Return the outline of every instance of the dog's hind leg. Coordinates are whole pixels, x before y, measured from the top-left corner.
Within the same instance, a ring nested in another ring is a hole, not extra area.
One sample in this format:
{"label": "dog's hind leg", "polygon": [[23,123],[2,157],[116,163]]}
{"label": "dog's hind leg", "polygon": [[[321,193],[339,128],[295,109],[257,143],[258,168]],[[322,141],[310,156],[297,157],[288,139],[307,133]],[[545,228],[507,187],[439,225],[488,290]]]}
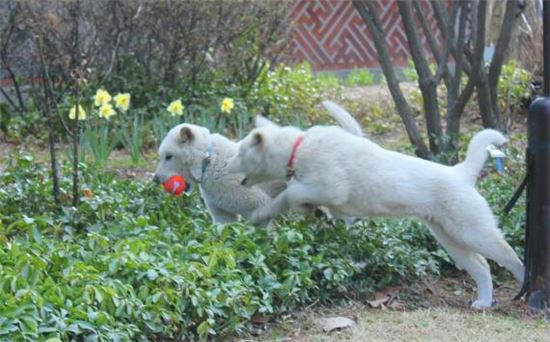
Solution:
{"label": "dog's hind leg", "polygon": [[521,284],[524,279],[524,266],[511,246],[505,240],[501,232],[498,228],[497,223],[488,206],[479,204],[477,212],[471,212],[467,215],[451,215],[440,218],[448,234],[452,236],[455,241],[464,246],[482,255],[486,258],[493,260],[510,271]]}
{"label": "dog's hind leg", "polygon": [[486,308],[492,306],[492,294],[493,288],[489,264],[481,255],[456,242],[443,228],[442,226],[431,220],[425,221],[435,237],[448,253],[455,262],[458,268],[463,269],[474,279],[477,287],[477,299],[472,303],[472,307],[476,309]]}
{"label": "dog's hind leg", "polygon": [[493,260],[503,267],[509,270],[520,283],[523,283],[524,277],[524,267],[521,261],[513,249],[504,239],[501,233],[496,226],[491,226],[484,229],[479,229],[475,232],[469,232],[459,237],[460,242],[487,258]]}

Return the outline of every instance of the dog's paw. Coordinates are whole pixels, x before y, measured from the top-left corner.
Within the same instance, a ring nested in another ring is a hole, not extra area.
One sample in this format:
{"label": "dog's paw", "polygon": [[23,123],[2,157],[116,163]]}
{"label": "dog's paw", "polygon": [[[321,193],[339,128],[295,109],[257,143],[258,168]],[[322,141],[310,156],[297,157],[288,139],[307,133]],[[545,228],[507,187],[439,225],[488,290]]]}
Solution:
{"label": "dog's paw", "polygon": [[259,225],[263,225],[267,222],[271,221],[272,217],[270,212],[266,210],[259,209],[255,211],[252,214],[250,219],[252,223]]}
{"label": "dog's paw", "polygon": [[480,310],[490,308],[492,305],[496,303],[495,301],[491,300],[485,300],[477,299],[477,300],[473,302],[471,306],[473,308],[471,309]]}

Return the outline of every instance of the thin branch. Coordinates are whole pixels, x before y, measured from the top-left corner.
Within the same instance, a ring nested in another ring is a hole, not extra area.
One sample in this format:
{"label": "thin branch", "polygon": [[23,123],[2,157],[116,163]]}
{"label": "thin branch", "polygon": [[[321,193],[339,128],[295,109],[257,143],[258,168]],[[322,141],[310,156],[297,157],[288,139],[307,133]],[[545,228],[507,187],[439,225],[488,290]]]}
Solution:
{"label": "thin branch", "polygon": [[17,106],[9,94],[1,87],[0,88],[0,92],[13,109],[17,110]]}
{"label": "thin branch", "polygon": [[[437,0],[430,0],[439,29],[442,35],[443,40],[447,43],[445,55],[452,54],[455,60],[458,58],[458,55],[462,54],[462,49],[457,45],[461,40],[455,41],[455,27],[456,19],[459,13],[458,10],[461,8],[466,8],[467,2],[463,1],[450,1],[450,17],[443,7],[444,2]],[[464,65],[464,71],[470,76],[471,69],[470,65],[466,62]]]}
{"label": "thin branch", "polygon": [[419,84],[423,97],[423,101],[424,111],[429,138],[430,150],[435,154],[439,154],[440,150],[439,145],[442,133],[436,85],[428,63],[424,54],[424,50],[415,27],[415,22],[412,15],[412,8],[409,2],[401,1],[397,3],[407,38],[410,52],[414,62],[415,68],[419,77]]}
{"label": "thin branch", "polygon": [[443,56],[441,52],[438,47],[438,45],[435,39],[435,34],[431,30],[429,26],[428,21],[424,13],[420,4],[419,0],[414,0],[413,3],[414,9],[416,13],[418,19],[424,32],[424,36],[425,36],[427,40],[433,55],[437,62],[441,63]]}
{"label": "thin branch", "polygon": [[472,56],[472,63],[473,67],[472,71],[473,75],[477,75],[470,78],[470,79],[475,81],[477,93],[478,105],[481,112],[481,116],[484,127],[489,127],[494,128],[498,127],[498,122],[497,113],[493,111],[494,107],[488,86],[488,81],[484,63],[485,38],[487,5],[487,1],[479,1],[478,6],[475,8],[477,12],[474,29],[475,29],[475,41]]}
{"label": "thin branch", "polygon": [[447,135],[451,138],[450,145],[454,144],[454,140],[460,129],[460,119],[463,113],[465,107],[473,94],[475,87],[475,79],[470,75],[467,83],[464,89],[460,92],[460,85],[462,77],[462,73],[465,63],[463,51],[465,43],[465,33],[467,24],[467,20],[470,2],[462,2],[456,9],[460,8],[460,12],[457,43],[457,47],[461,52],[455,55],[455,71],[451,85],[448,89],[448,105],[447,128]]}
{"label": "thin branch", "polygon": [[1,59],[3,68],[8,72],[14,88],[19,105],[19,109],[12,100],[10,96],[2,89],[2,93],[8,101],[13,108],[22,112],[26,111],[25,105],[18,81],[14,72],[9,63],[8,58],[9,45],[16,27],[17,25],[17,18],[18,10],[17,6],[11,9],[9,17],[9,23],[6,29],[7,32],[5,36],[5,40],[0,51],[0,59]]}
{"label": "thin branch", "polygon": [[410,107],[407,102],[401,90],[391,62],[385,39],[385,35],[378,17],[375,15],[376,11],[372,2],[357,0],[353,0],[352,3],[366,24],[370,32],[378,54],[381,66],[387,81],[388,87],[391,93],[399,113],[402,119],[409,138],[415,149],[416,154],[421,157],[426,159],[430,156],[430,152],[422,139],[420,135]]}
{"label": "thin branch", "polygon": [[502,24],[498,40],[495,46],[495,49],[489,69],[488,77],[489,87],[494,105],[496,106],[495,110],[495,114],[499,112],[497,100],[498,94],[498,85],[499,77],[507,52],[517,20],[523,11],[526,5],[523,0],[510,0],[506,2],[506,7]]}

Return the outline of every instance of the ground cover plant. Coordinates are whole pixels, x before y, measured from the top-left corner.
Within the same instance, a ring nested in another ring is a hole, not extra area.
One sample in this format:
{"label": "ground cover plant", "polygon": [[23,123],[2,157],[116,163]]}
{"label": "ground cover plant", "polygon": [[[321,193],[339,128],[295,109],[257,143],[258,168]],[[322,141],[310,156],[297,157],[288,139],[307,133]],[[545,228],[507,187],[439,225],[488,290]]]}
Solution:
{"label": "ground cover plant", "polygon": [[[226,340],[249,335],[265,322],[279,320],[318,303],[329,305],[366,301],[376,291],[388,286],[417,284],[433,275],[453,280],[459,273],[422,223],[405,219],[366,218],[349,228],[338,222],[292,214],[278,218],[270,229],[262,229],[243,222],[221,227],[213,226],[197,192],[180,197],[169,196],[149,180],[160,141],[170,128],[183,121],[200,125],[235,140],[250,131],[254,115],[262,114],[279,123],[304,127],[331,122],[319,103],[327,98],[343,104],[363,125],[366,136],[389,148],[450,164],[463,159],[468,140],[482,126],[498,126],[509,134],[505,174],[497,175],[490,161],[477,184],[498,217],[504,234],[519,255],[523,255],[524,199],[506,216],[501,210],[523,178],[525,138],[525,115],[531,97],[532,69],[523,61],[504,61],[502,52],[489,66],[482,63],[483,22],[473,16],[484,12],[485,2],[454,2],[451,13],[460,13],[461,20],[450,19],[436,2],[431,2],[439,28],[458,26],[441,37],[452,44],[443,52],[427,41],[435,60],[412,54],[407,67],[398,73],[405,99],[393,103],[397,83],[394,72],[353,69],[344,77],[332,72],[315,72],[307,63],[291,64],[286,47],[291,47],[291,8],[286,1],[109,1],[6,0],[0,15],[0,60],[13,85],[0,88],[5,102],[0,102],[0,341],[113,341]],[[398,6],[407,27],[414,27],[412,13],[422,25],[423,10],[414,3]],[[518,1],[509,1],[503,26],[509,34],[519,16],[509,17]],[[492,264],[495,284],[510,277]],[[492,85],[490,93],[475,76],[486,73]],[[490,102],[499,125],[488,122],[492,113],[479,111]],[[452,74],[446,63],[450,58],[465,65]],[[378,14],[369,2],[353,1],[365,5],[371,14]],[[459,92],[467,95],[457,106]],[[415,30],[407,30],[409,41]],[[354,91],[356,99],[345,97]]]}
{"label": "ground cover plant", "polygon": [[[0,177],[0,248],[2,263],[0,270],[0,338],[31,341],[57,337],[62,340],[154,340],[170,338],[202,338],[223,339],[234,334],[246,334],[253,326],[252,321],[272,319],[315,301],[335,303],[350,295],[360,299],[374,289],[401,282],[411,282],[418,277],[446,270],[449,260],[422,225],[415,221],[376,219],[366,220],[347,230],[343,224],[292,216],[277,221],[273,229],[263,229],[240,223],[221,228],[211,225],[197,194],[187,197],[169,197],[147,179],[122,178],[113,172],[100,172],[92,166],[82,165],[83,198],[78,207],[70,207],[69,191],[63,192],[62,198],[67,204],[58,209],[53,204],[48,185],[51,181],[47,168],[27,154],[14,154],[2,162],[6,167]],[[490,164],[480,184],[481,190],[494,208],[503,207],[521,176],[522,136],[513,136],[506,176],[497,176]],[[509,216],[501,215],[501,225],[508,240],[521,252],[523,236],[522,225],[522,202]],[[70,164],[62,167],[61,189],[70,189]]]}

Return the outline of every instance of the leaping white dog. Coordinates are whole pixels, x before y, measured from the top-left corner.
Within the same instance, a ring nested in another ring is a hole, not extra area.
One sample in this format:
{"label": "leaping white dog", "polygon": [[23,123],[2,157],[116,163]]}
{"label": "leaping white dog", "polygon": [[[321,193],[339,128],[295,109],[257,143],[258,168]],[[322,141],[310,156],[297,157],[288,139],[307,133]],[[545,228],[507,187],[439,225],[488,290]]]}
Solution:
{"label": "leaping white dog", "polygon": [[[253,220],[260,221],[272,218],[284,210],[306,206],[323,206],[340,216],[360,217],[376,215],[399,217],[412,216],[422,219],[459,267],[465,269],[475,280],[478,291],[478,297],[471,306],[478,309],[492,306],[492,280],[489,266],[485,258],[492,259],[509,270],[519,281],[523,281],[524,267],[514,251],[503,238],[488,203],[475,189],[475,181],[487,158],[486,148],[489,144],[500,145],[507,141],[499,131],[487,129],[476,134],[469,144],[466,159],[458,165],[451,167],[384,149],[368,139],[350,134],[336,126],[314,126],[305,132],[293,127],[281,127],[262,118],[261,125],[240,142],[238,154],[231,160],[229,168],[232,172],[245,173],[244,185],[251,186],[259,182],[288,179],[288,187],[266,206],[259,209],[253,214]],[[332,114],[346,112],[342,107],[328,101],[323,104]]]}

